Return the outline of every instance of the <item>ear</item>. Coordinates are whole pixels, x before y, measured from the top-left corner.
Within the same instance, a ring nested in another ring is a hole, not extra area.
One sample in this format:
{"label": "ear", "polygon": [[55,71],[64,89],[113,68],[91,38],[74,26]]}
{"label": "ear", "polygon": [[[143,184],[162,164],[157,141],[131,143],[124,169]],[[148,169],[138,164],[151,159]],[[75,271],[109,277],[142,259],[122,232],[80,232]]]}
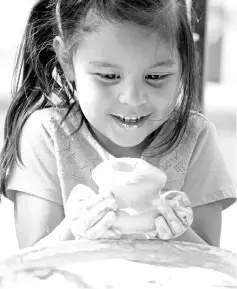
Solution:
{"label": "ear", "polygon": [[63,40],[60,36],[56,36],[53,41],[53,46],[58,59],[66,77],[69,81],[73,81],[75,80],[73,66],[68,52],[66,48],[66,46]]}

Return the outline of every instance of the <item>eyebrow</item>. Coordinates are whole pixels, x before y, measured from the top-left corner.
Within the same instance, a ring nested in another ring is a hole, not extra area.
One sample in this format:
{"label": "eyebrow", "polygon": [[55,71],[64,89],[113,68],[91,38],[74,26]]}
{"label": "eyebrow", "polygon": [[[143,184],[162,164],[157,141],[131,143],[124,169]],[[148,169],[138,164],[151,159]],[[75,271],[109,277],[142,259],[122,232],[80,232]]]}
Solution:
{"label": "eyebrow", "polygon": [[177,62],[172,59],[166,59],[168,60],[161,61],[156,63],[149,68],[164,67],[171,67],[175,65],[176,63]]}
{"label": "eyebrow", "polygon": [[[97,67],[103,67],[118,68],[122,68],[119,65],[103,61],[89,61],[89,64],[91,64]],[[161,61],[156,63],[149,68],[164,67],[171,67],[175,65],[177,63],[172,59],[166,59],[168,60]]]}

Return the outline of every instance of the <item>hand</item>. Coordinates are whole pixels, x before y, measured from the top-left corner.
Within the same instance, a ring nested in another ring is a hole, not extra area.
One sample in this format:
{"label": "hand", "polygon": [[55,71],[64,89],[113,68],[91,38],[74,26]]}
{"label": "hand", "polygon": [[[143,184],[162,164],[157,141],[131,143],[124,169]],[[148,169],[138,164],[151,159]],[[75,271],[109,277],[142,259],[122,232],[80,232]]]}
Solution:
{"label": "hand", "polygon": [[82,237],[91,239],[108,238],[120,238],[120,233],[111,228],[116,218],[115,211],[117,207],[115,200],[112,194],[109,194],[105,196],[98,195],[93,192],[90,188],[84,185],[80,184],[74,187],[67,201],[65,208],[65,217],[67,220],[71,229],[73,235],[78,238]]}
{"label": "hand", "polygon": [[154,204],[159,212],[156,218],[155,223],[156,230],[152,232],[147,233],[147,237],[152,239],[157,238],[164,240],[174,239],[178,237],[184,233],[191,225],[193,220],[193,213],[190,202],[187,196],[184,192],[176,191],[169,191],[161,195],[160,194],[160,199],[155,200]]}

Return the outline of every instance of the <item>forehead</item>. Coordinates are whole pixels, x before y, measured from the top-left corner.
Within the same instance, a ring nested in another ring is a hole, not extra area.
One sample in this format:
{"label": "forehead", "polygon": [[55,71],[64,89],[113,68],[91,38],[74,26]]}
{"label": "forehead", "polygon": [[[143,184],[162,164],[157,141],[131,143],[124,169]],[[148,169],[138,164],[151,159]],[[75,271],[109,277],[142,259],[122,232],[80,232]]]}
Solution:
{"label": "forehead", "polygon": [[118,59],[126,62],[130,60],[150,61],[172,59],[178,63],[178,53],[176,47],[170,44],[157,32],[153,30],[130,23],[119,23],[103,22],[97,30],[86,35],[78,47],[78,52],[86,58],[88,56],[114,60]]}

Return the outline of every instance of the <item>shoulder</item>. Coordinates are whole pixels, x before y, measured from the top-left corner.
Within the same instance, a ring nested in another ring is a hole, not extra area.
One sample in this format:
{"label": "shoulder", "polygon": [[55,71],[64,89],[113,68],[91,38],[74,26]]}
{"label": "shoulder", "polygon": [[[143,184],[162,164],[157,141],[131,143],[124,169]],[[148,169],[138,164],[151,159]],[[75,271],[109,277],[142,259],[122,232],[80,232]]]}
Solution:
{"label": "shoulder", "polygon": [[35,137],[42,134],[42,133],[47,134],[52,136],[53,135],[63,131],[67,135],[68,135],[77,129],[82,120],[81,114],[74,109],[67,115],[68,110],[66,108],[50,107],[51,108],[46,108],[34,111],[29,117],[26,122],[23,128],[23,133],[30,134]]}
{"label": "shoulder", "polygon": [[194,141],[195,139],[195,143],[199,143],[205,140],[212,139],[216,138],[216,129],[214,124],[207,117],[202,114],[195,111],[191,111],[189,117],[186,129],[184,136],[189,136],[189,139]]}
{"label": "shoulder", "polygon": [[62,118],[63,111],[56,108],[45,108],[43,109],[37,110],[32,113],[28,118],[24,126],[24,130],[31,130],[35,132],[36,133],[43,128],[47,129],[51,121],[55,121],[58,123],[59,123],[61,118]]}
{"label": "shoulder", "polygon": [[193,162],[198,160],[202,157],[207,154],[211,157],[212,152],[215,147],[216,140],[215,133],[215,128],[212,122],[207,119],[203,114],[191,111],[188,120],[187,125],[183,134],[177,146],[171,151],[165,155],[160,158],[160,167],[164,170],[168,177],[168,181],[173,184],[179,182],[177,183],[182,183],[186,177],[186,175],[190,166]]}
{"label": "shoulder", "polygon": [[189,164],[191,158],[196,157],[201,154],[208,151],[211,155],[212,150],[217,147],[217,134],[215,126],[207,117],[202,114],[195,111],[191,111],[188,120],[186,128],[178,146],[176,152],[181,156],[186,159]]}
{"label": "shoulder", "polygon": [[206,116],[201,113],[195,111],[191,111],[190,114],[188,121],[188,127],[192,127],[196,129],[199,132],[211,130],[215,130],[215,126],[214,126],[213,122],[210,121]]}

